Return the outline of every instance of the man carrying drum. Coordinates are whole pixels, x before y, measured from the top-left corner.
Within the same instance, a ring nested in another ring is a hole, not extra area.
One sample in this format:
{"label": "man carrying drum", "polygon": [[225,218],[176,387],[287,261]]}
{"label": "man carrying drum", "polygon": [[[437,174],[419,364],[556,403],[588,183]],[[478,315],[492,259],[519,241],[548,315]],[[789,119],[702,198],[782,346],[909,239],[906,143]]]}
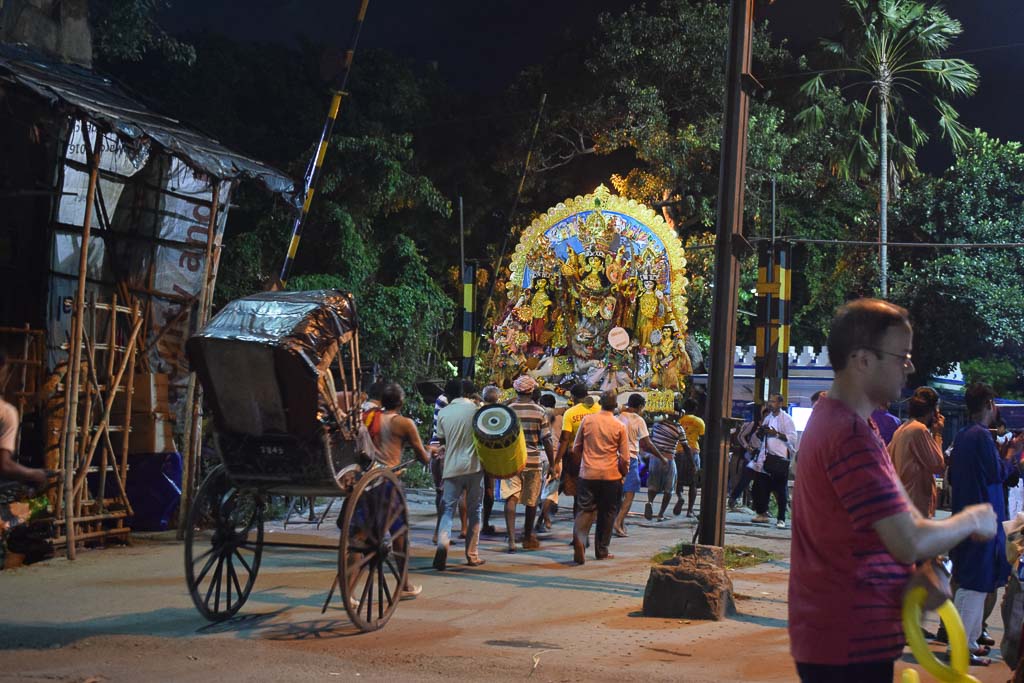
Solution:
{"label": "man carrying drum", "polygon": [[558,461],[554,453],[552,435],[544,409],[532,400],[532,394],[537,385],[536,381],[528,375],[522,375],[514,381],[513,386],[518,396],[508,405],[516,414],[522,427],[527,453],[526,466],[520,474],[501,481],[501,491],[505,502],[505,512],[509,552],[515,552],[515,517],[517,504],[521,501],[525,507],[524,534],[522,543],[523,549],[530,550],[538,549],[540,545],[534,531],[537,504],[541,493],[544,467],[550,462],[552,468],[557,467]]}

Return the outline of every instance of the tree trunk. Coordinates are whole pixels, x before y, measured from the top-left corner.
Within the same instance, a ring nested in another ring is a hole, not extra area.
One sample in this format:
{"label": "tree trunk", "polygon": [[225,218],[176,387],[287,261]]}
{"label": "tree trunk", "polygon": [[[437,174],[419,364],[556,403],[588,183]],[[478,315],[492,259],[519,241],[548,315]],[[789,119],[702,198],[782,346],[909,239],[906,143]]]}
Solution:
{"label": "tree trunk", "polygon": [[880,229],[879,233],[880,245],[880,295],[883,299],[887,297],[888,283],[887,245],[888,240],[887,223],[888,189],[887,121],[888,109],[887,99],[884,94],[880,98]]}

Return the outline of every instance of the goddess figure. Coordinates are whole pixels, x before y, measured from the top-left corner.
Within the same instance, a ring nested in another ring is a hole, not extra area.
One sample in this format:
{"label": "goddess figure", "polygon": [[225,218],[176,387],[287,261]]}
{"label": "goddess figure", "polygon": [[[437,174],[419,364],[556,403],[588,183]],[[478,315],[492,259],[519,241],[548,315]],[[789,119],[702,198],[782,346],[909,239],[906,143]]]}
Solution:
{"label": "goddess figure", "polygon": [[615,325],[628,330],[633,330],[635,326],[636,316],[637,299],[639,287],[639,283],[636,277],[627,277],[614,287],[619,297]]}
{"label": "goddess figure", "polygon": [[676,337],[675,329],[671,325],[666,325],[661,328],[662,338],[656,349],[658,384],[661,389],[676,391],[682,390],[681,381],[683,377],[692,374],[692,365],[683,340]]}
{"label": "goddess figure", "polygon": [[530,339],[533,343],[540,344],[544,343],[543,337],[549,316],[549,310],[553,303],[547,291],[548,279],[544,277],[539,277],[534,282],[534,293],[530,301],[530,306],[532,317],[530,328]]}
{"label": "goddess figure", "polygon": [[608,283],[605,273],[605,262],[603,257],[599,255],[594,254],[587,257],[585,263],[581,269],[582,278],[581,281],[582,286],[591,293],[596,293],[606,288]]}
{"label": "goddess figure", "polygon": [[639,309],[636,324],[636,336],[641,347],[650,348],[650,337],[654,327],[654,321],[658,314],[661,302],[660,291],[655,289],[656,282],[652,280],[643,280],[643,291],[639,296]]}

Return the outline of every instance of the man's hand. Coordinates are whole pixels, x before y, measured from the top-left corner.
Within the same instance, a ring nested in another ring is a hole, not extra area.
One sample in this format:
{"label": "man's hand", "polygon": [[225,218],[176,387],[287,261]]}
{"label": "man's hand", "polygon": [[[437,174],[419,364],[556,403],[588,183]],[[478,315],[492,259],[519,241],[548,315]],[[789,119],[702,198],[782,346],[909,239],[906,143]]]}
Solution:
{"label": "man's hand", "polygon": [[49,478],[45,469],[28,469],[25,476],[25,482],[32,485],[35,489],[42,490],[48,485]]}
{"label": "man's hand", "polygon": [[988,541],[996,536],[998,528],[998,521],[997,516],[991,504],[987,503],[966,506],[960,514],[967,516],[974,522],[974,530],[970,537],[973,541]]}
{"label": "man's hand", "polygon": [[939,562],[933,559],[922,564],[914,573],[905,590],[905,594],[917,587],[925,587],[926,595],[923,607],[925,611],[934,611],[948,600],[952,599],[949,574]]}
{"label": "man's hand", "polygon": [[944,428],[945,422],[945,418],[941,413],[937,413],[937,414],[931,425],[931,431],[935,434],[941,434]]}

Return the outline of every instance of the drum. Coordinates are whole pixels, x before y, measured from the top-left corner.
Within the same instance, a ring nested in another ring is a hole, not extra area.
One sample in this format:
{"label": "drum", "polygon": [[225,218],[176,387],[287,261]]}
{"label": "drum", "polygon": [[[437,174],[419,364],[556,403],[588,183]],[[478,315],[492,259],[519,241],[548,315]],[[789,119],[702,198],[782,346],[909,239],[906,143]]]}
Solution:
{"label": "drum", "polygon": [[525,468],[527,457],[525,439],[516,413],[509,407],[498,404],[484,406],[474,414],[473,423],[474,440],[480,462],[485,472],[496,478],[508,478],[518,474]]}

